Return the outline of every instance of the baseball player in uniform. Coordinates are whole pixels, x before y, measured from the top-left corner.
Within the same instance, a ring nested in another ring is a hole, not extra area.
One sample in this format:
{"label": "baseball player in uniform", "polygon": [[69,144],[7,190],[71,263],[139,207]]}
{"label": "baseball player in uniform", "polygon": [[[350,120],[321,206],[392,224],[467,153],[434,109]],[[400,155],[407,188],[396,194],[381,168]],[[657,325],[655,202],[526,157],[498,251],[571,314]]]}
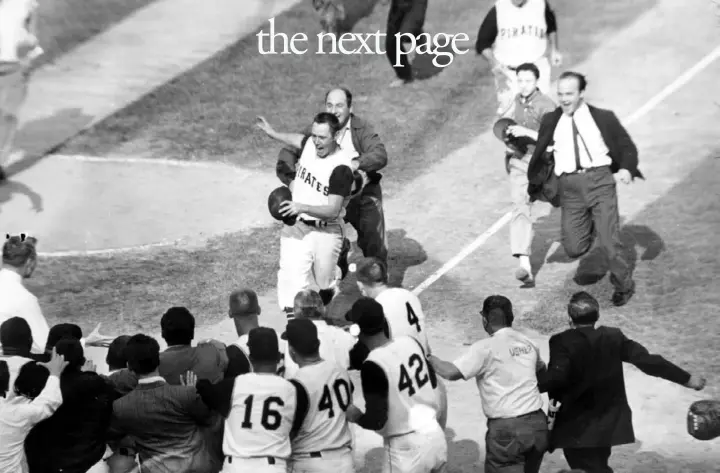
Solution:
{"label": "baseball player in uniform", "polygon": [[276,374],[278,361],[282,356],[279,352],[278,335],[272,328],[260,327],[251,330],[248,338],[249,354],[254,371],[213,385],[205,381],[198,381],[197,390],[204,402],[211,408],[221,413],[225,417],[224,427],[223,452],[226,458],[222,469],[222,473],[286,473],[291,454],[291,440],[298,432],[308,410],[308,399],[304,388],[297,381],[289,381]]}
{"label": "baseball player in uniform", "polygon": [[[520,262],[514,276],[526,286],[531,286],[534,282],[530,259],[531,245],[533,238],[533,232],[531,212],[532,205],[527,190],[528,186],[527,169],[535,147],[534,144],[528,144],[524,150],[507,149],[506,154],[506,167],[509,174],[513,207],[512,219],[510,223],[510,241],[512,255]],[[536,143],[542,117],[556,108],[554,101],[537,87],[541,72],[535,64],[527,63],[519,65],[516,72],[518,92],[508,114],[517,124],[508,127],[507,134],[517,138],[527,138]]]}
{"label": "baseball player in uniform", "polygon": [[516,78],[514,73],[518,65],[525,63],[534,63],[540,71],[539,89],[546,94],[550,93],[551,66],[559,66],[563,60],[558,48],[556,16],[546,0],[497,0],[484,19],[479,30],[476,46],[477,53],[483,55],[490,63],[495,79],[498,102],[498,115],[505,115],[512,104],[517,92]]}
{"label": "baseball player in uniform", "polygon": [[387,322],[381,305],[372,298],[362,297],[351,307],[352,317],[360,328],[360,340],[371,350],[361,369],[361,380],[366,409],[364,413],[354,405],[350,406],[346,413],[348,420],[367,430],[373,430],[383,437],[386,455],[383,472],[424,473],[443,471],[447,460],[447,442],[442,428],[438,422],[439,397],[436,373],[428,363],[422,346],[413,337],[400,337],[390,340],[387,334]]}
{"label": "baseball player in uniform", "polygon": [[36,36],[36,18],[37,2],[33,0],[0,0],[0,183],[7,178],[3,169],[7,164],[12,150],[13,142],[19,123],[18,114],[26,98],[29,78],[29,67],[32,61],[43,53]]}
{"label": "baseball player in uniform", "polygon": [[287,340],[289,353],[299,368],[293,377],[306,390],[308,401],[308,410],[304,421],[297,435],[292,440],[292,452],[289,473],[350,473],[355,472],[352,449],[352,437],[345,411],[352,403],[353,387],[347,371],[332,360],[324,360],[320,353],[321,344],[317,325],[308,319],[297,318],[288,322],[287,328],[282,338]]}
{"label": "baseball player in uniform", "polygon": [[[293,134],[287,138],[302,151],[297,167],[296,178],[289,184],[294,200],[283,202],[279,212],[285,217],[297,216],[297,223],[291,226],[284,225],[281,236],[280,267],[278,274],[278,299],[280,307],[288,316],[292,316],[294,298],[299,291],[309,288],[323,290],[335,287],[341,276],[337,264],[343,244],[344,234],[343,217],[352,192],[354,181],[352,162],[358,152],[344,151],[337,143],[336,136],[340,129],[340,124],[336,116],[325,111],[316,115],[312,125],[312,132],[309,138],[301,134]],[[270,126],[261,120],[259,126]]]}
{"label": "baseball player in uniform", "polygon": [[[305,319],[311,321],[315,325],[320,342],[320,355],[324,361],[336,363],[342,370],[348,370],[350,365],[349,353],[358,340],[345,330],[328,324],[325,319],[326,309],[319,293],[313,290],[308,289],[299,292],[295,297],[294,306],[294,313],[295,319]],[[291,379],[299,368],[291,356],[290,351],[286,349],[284,366],[286,378]]]}

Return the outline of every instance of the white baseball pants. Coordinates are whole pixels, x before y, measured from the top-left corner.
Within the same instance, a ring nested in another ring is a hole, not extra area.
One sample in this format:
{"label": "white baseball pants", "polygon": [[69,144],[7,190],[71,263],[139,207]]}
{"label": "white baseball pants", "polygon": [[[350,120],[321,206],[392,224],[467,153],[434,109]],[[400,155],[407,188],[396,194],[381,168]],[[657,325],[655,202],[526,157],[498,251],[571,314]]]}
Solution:
{"label": "white baseball pants", "polygon": [[444,473],[447,462],[448,452],[447,442],[443,429],[436,423],[434,427],[422,432],[416,431],[409,434],[388,438],[384,440],[386,459],[383,465],[383,473]]}
{"label": "white baseball pants", "polygon": [[271,459],[267,457],[250,458],[230,457],[226,457],[221,473],[287,473],[287,461],[276,458]]}
{"label": "white baseball pants", "polygon": [[[495,81],[498,104],[498,114],[503,115],[509,110],[518,93],[517,82],[513,80],[507,83],[505,78],[495,74]],[[538,82],[538,88],[545,94],[554,97],[554,93],[550,90],[551,86],[551,67],[548,57],[544,56],[533,63],[538,67],[540,75]],[[509,77],[515,79],[515,71],[509,71]],[[505,86],[509,84],[509,89]]]}
{"label": "white baseball pants", "polygon": [[23,70],[6,74],[0,76],[0,167],[5,166],[8,162],[12,152],[14,139],[18,130],[19,118],[19,112],[27,97],[29,75]]}
{"label": "white baseball pants", "polygon": [[355,469],[352,449],[349,447],[346,448],[319,452],[319,456],[306,454],[294,454],[289,463],[288,473],[354,473]]}
{"label": "white baseball pants", "polygon": [[298,220],[296,224],[292,226],[284,225],[281,233],[280,252],[280,268],[278,272],[278,302],[281,310],[287,307],[293,307],[295,295],[302,290],[309,289],[317,290],[332,288],[339,279],[337,263],[342,247],[344,232],[342,224],[331,224],[326,227],[318,228],[305,224]]}

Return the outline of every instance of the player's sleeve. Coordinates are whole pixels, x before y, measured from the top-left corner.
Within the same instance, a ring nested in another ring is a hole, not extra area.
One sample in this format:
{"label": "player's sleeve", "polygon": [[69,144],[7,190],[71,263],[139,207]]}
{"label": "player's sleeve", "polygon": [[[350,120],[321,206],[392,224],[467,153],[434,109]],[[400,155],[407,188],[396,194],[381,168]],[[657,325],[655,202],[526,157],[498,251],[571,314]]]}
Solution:
{"label": "player's sleeve", "polygon": [[365,413],[358,419],[357,424],[361,427],[368,430],[378,431],[384,427],[388,418],[388,400],[389,384],[388,379],[384,371],[376,364],[370,361],[366,361],[363,365],[361,371],[361,382],[366,405]]}
{"label": "player's sleeve", "polygon": [[454,361],[453,363],[465,380],[481,376],[485,372],[491,358],[491,353],[483,340],[482,340],[472,345],[468,351],[462,356]]}
{"label": "player's sleeve", "polygon": [[556,33],[557,31],[557,22],[556,17],[554,11],[546,1],[545,12],[545,19],[547,28],[546,30],[547,34]]}
{"label": "player's sleeve", "polygon": [[309,397],[306,389],[298,380],[289,380],[291,384],[295,387],[297,401],[293,424],[290,434],[291,438],[295,437],[300,430],[307,415],[309,408]]}
{"label": "player's sleeve", "polygon": [[329,181],[328,195],[338,195],[344,197],[349,197],[351,194],[354,177],[351,168],[345,165],[339,165],[332,172]]}
{"label": "player's sleeve", "polygon": [[240,375],[250,372],[250,363],[248,358],[244,352],[240,348],[235,345],[229,345],[226,350],[228,358],[228,365],[224,375],[224,379],[234,378]]}
{"label": "player's sleeve", "polygon": [[236,378],[228,378],[218,383],[212,384],[207,380],[199,380],[196,385],[196,389],[199,396],[205,405],[212,410],[219,413],[224,417],[228,417],[232,404],[232,397]]}
{"label": "player's sleeve", "polygon": [[353,370],[360,370],[363,365],[369,354],[369,350],[365,344],[359,341],[352,347],[349,353],[350,369]]}
{"label": "player's sleeve", "polygon": [[496,7],[493,6],[484,19],[479,29],[475,47],[477,54],[481,54],[484,50],[492,47],[498,34],[497,19],[497,14]]}

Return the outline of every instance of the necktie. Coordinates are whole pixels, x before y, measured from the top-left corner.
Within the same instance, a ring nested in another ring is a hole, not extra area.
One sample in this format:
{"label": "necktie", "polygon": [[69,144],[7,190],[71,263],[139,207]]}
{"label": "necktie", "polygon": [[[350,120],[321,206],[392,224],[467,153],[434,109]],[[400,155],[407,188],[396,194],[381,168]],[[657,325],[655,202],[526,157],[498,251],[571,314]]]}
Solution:
{"label": "necktie", "polygon": [[574,117],[571,119],[573,135],[574,153],[576,168],[577,171],[581,170],[582,168],[580,161],[579,146],[578,139],[579,133]]}

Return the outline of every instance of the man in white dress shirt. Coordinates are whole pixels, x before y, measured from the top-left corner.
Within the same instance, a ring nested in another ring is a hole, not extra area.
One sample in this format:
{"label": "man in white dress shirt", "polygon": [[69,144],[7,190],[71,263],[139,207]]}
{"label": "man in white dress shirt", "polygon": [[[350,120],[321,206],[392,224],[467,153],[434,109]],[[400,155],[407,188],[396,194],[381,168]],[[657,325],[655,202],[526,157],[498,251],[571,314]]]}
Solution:
{"label": "man in white dress shirt", "polygon": [[[557,179],[557,191],[560,196],[562,241],[566,254],[572,258],[581,257],[591,249],[595,238],[608,255],[610,280],[614,287],[612,301],[615,306],[625,305],[635,292],[635,284],[632,278],[632,269],[621,240],[616,181],[628,184],[635,178],[644,178],[638,167],[638,151],[630,136],[613,112],[588,105],[583,99],[587,83],[585,77],[577,72],[567,71],[560,75],[558,82],[559,107],[544,116],[538,134],[537,145],[528,166],[528,192],[533,198],[552,182],[545,153],[551,145],[554,150],[554,175]],[[575,281],[580,282],[584,275],[578,275]]]}
{"label": "man in white dress shirt", "polygon": [[40,307],[37,297],[24,287],[23,280],[28,278],[32,275],[37,263],[36,239],[23,234],[19,236],[8,236],[3,246],[2,255],[2,269],[0,269],[0,323],[12,317],[20,317],[26,320],[31,328],[33,340],[32,353],[43,354],[49,331],[49,327]]}

